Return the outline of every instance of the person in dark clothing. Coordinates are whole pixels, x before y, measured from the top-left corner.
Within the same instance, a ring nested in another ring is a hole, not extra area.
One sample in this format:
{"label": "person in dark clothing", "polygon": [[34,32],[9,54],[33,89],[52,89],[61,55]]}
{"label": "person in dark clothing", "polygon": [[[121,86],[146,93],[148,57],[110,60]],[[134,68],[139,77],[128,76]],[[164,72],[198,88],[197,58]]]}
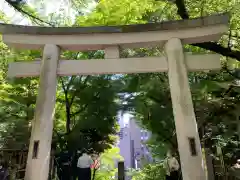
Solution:
{"label": "person in dark clothing", "polygon": [[58,178],[61,180],[69,180],[71,176],[68,175],[71,174],[71,155],[70,153],[66,151],[67,152],[62,152],[60,153],[58,159],[57,157],[58,171]]}
{"label": "person in dark clothing", "polygon": [[77,164],[79,156],[80,155],[76,152],[78,151],[76,151],[73,156],[72,165],[71,163],[72,171],[73,180],[76,180],[78,176],[78,171]]}
{"label": "person in dark clothing", "polygon": [[171,171],[170,174],[171,180],[179,180],[180,179],[179,175],[179,171]]}
{"label": "person in dark clothing", "polygon": [[78,171],[78,180],[91,180],[91,169],[90,167],[92,163],[93,165],[93,160],[91,158],[86,152],[87,151],[83,151],[82,155],[79,158],[77,163]]}
{"label": "person in dark clothing", "polygon": [[78,174],[79,172],[78,176],[78,180],[91,180],[91,169],[89,168],[79,168]]}
{"label": "person in dark clothing", "polygon": [[9,172],[7,168],[7,167],[2,164],[1,166],[0,164],[0,180],[9,180],[10,179]]}
{"label": "person in dark clothing", "polygon": [[171,155],[171,152],[168,152],[167,157],[165,161],[166,175],[166,180],[179,180],[180,178],[179,174],[179,170],[180,166],[176,158]]}

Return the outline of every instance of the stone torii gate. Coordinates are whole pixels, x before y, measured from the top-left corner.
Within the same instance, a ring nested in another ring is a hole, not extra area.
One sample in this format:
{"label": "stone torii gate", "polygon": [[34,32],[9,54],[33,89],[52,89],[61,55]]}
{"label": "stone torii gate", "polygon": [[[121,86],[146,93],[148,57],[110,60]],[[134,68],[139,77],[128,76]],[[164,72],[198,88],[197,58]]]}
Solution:
{"label": "stone torii gate", "polygon": [[[201,148],[188,80],[187,71],[200,71],[212,69],[216,70],[221,68],[220,63],[220,56],[216,54],[202,54],[194,55],[183,52],[183,44],[198,43],[218,40],[224,32],[228,30],[228,14],[220,14],[196,19],[147,24],[100,27],[62,27],[56,28],[46,27],[24,26],[0,24],[0,31],[3,35],[3,41],[11,47],[29,49],[43,49],[43,56],[42,61],[26,62],[18,62],[10,63],[8,75],[11,77],[19,77],[40,76],[40,84],[35,113],[35,117],[32,124],[32,129],[26,171],[25,180],[47,180],[49,169],[49,162],[53,128],[54,111],[57,81],[57,76],[85,75],[102,74],[129,73],[162,72],[168,72],[171,95],[181,162],[182,172],[184,180],[206,180]],[[119,58],[119,47],[128,48],[156,46],[164,46],[166,57]],[[60,50],[71,50],[75,51],[90,50],[99,50],[101,49],[105,50],[105,59],[91,60],[59,60]]]}

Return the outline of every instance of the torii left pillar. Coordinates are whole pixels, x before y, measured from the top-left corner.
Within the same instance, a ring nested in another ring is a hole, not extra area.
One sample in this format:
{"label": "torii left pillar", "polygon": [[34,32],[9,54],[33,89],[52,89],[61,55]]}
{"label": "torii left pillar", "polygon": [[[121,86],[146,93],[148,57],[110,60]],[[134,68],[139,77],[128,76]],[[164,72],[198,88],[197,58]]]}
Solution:
{"label": "torii left pillar", "polygon": [[53,130],[53,122],[55,111],[56,92],[57,84],[57,70],[60,51],[59,47],[55,45],[51,44],[47,44],[44,48],[43,53],[43,58],[41,64],[40,82],[37,100],[36,105],[35,115],[34,119],[32,123],[32,129],[28,156],[26,169],[25,176],[25,180],[47,180],[49,172],[49,164],[51,152],[51,146]]}

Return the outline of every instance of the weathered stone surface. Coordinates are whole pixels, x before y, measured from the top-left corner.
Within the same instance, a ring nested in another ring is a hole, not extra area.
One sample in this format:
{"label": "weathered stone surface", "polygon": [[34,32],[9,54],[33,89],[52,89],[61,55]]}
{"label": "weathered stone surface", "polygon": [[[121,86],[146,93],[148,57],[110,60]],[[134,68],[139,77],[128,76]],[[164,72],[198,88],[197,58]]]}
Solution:
{"label": "weathered stone surface", "polygon": [[69,35],[80,34],[103,33],[120,33],[137,32],[141,32],[165,30],[174,30],[181,29],[194,28],[204,26],[208,26],[220,24],[227,24],[229,20],[229,16],[227,12],[222,14],[219,14],[210,16],[187,20],[170,21],[158,23],[139,24],[133,25],[111,26],[107,26],[85,27],[49,27],[29,26],[25,26],[8,24],[4,24],[0,23],[0,33],[7,34],[18,34],[41,35]]}
{"label": "weathered stone surface", "polygon": [[187,72],[186,59],[183,53],[183,46],[180,39],[174,38],[168,41],[165,46],[165,51],[167,56],[168,66],[169,67],[168,72],[169,84],[171,95],[173,112],[175,123],[177,138],[179,154],[180,154],[181,166],[183,180],[206,180],[206,176],[205,170],[203,164],[203,159],[197,125],[192,100],[191,93],[189,85]]}

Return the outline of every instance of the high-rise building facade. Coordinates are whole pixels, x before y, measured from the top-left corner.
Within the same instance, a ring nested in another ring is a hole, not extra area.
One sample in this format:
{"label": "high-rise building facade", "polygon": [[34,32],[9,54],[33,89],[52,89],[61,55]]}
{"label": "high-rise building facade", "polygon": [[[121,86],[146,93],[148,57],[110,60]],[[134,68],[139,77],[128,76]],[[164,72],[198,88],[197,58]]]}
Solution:
{"label": "high-rise building facade", "polygon": [[150,137],[151,133],[141,128],[138,124],[134,118],[127,116],[121,116],[120,118],[119,116],[119,121],[120,129],[118,146],[120,149],[120,153],[121,155],[124,159],[125,164],[125,168],[133,168],[138,169],[136,168],[141,168],[143,164],[142,163],[144,158],[145,163],[147,161],[152,161],[152,159],[148,149],[145,143]]}

